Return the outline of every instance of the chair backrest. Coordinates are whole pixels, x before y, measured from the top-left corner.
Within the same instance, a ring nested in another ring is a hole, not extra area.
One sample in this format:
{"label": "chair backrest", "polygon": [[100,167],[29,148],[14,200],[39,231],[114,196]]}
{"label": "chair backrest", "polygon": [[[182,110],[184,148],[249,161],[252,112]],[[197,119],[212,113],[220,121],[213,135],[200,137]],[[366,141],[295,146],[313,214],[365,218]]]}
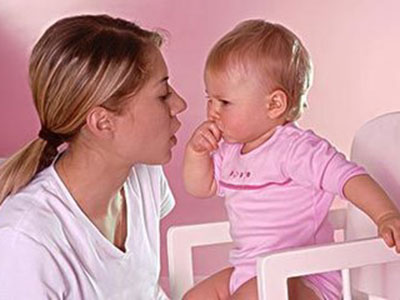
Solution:
{"label": "chair backrest", "polygon": [[[385,190],[393,201],[400,207],[400,112],[395,112],[378,117],[368,122],[357,132],[353,141],[351,155],[351,159],[356,162],[365,167],[368,172]],[[365,267],[351,271],[351,278],[352,286],[358,290],[371,294],[389,299],[399,299],[400,291],[400,263],[394,264],[380,265]],[[351,240],[377,236],[377,229],[375,225],[363,212],[349,204],[347,219],[346,239]]]}

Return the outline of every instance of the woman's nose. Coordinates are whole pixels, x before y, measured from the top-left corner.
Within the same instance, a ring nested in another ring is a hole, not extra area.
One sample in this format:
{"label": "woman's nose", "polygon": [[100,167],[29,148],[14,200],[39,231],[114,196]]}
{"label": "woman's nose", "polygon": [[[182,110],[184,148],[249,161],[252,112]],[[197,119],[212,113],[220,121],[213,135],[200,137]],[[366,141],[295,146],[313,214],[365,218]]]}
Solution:
{"label": "woman's nose", "polygon": [[187,104],[185,100],[173,89],[171,88],[172,89],[172,93],[171,97],[173,97],[173,99],[171,107],[171,115],[174,116],[182,112],[187,109]]}

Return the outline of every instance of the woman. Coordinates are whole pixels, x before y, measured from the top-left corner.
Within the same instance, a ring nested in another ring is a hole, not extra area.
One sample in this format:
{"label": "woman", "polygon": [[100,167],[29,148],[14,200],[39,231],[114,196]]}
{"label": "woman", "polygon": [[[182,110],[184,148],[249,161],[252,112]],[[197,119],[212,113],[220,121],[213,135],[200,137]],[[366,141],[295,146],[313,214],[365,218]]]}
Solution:
{"label": "woman", "polygon": [[176,116],[186,108],[186,104],[168,83],[168,71],[159,49],[163,40],[157,33],[144,30],[130,22],[105,16],[85,16],[68,17],[57,22],[46,31],[34,47],[30,61],[30,85],[42,127],[37,138],[5,162],[0,169],[0,239],[0,299],[167,299],[158,285],[159,269],[159,221],[173,208],[174,200],[160,165],[170,161],[172,148],[176,143],[175,133],[181,125]]}

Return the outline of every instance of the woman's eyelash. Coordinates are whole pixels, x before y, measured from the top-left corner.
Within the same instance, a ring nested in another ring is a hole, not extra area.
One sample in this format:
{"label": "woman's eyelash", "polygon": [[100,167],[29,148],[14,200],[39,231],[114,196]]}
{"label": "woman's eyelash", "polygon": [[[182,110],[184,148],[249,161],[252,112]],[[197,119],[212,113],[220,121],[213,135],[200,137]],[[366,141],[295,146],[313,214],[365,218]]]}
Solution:
{"label": "woman's eyelash", "polygon": [[169,92],[168,93],[159,97],[161,100],[167,100],[170,96],[170,95],[173,93]]}

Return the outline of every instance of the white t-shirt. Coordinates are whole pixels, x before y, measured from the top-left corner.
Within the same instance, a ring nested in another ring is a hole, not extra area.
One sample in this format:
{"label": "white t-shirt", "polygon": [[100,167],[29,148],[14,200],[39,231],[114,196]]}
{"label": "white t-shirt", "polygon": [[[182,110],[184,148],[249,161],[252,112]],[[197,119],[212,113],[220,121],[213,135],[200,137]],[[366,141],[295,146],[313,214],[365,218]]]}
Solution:
{"label": "white t-shirt", "polygon": [[0,299],[32,299],[111,300],[137,300],[168,299],[158,284],[160,269],[160,219],[170,212],[175,203],[161,166],[135,165],[124,185],[127,202],[128,228],[125,246],[127,252],[122,252],[103,236],[78,206],[52,166],[46,169],[36,176],[33,181],[15,195],[8,197],[0,207]]}

